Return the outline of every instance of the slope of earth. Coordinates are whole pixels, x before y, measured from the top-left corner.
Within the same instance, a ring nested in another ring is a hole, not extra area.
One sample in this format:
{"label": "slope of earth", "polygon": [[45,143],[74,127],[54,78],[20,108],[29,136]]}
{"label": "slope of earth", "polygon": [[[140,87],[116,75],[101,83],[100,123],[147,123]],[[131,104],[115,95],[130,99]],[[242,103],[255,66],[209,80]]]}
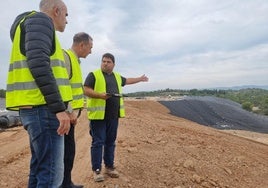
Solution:
{"label": "slope of earth", "polygon": [[[212,187],[225,188],[263,188],[268,187],[268,145],[259,142],[223,132],[219,130],[197,124],[188,120],[170,115],[168,109],[156,101],[148,101],[126,101],[126,118],[120,119],[120,123],[118,135],[115,162],[115,164],[121,176],[117,179],[106,178],[104,182],[96,183],[93,181],[90,161],[90,145],[91,139],[89,135],[88,123],[85,111],[83,112],[76,129],[76,149],[77,153],[73,171],[73,182],[84,184],[86,188],[204,188],[208,188]],[[28,167],[30,156],[28,145],[28,137],[26,131],[21,127],[14,127],[0,132],[0,187],[22,188],[27,186]],[[267,134],[261,134],[265,137],[268,139]]]}
{"label": "slope of earth", "polygon": [[225,99],[221,98],[204,96],[205,97],[184,97],[180,100],[166,101],[161,101],[159,102],[169,108],[172,114],[196,122],[200,124],[209,126],[220,129],[229,130],[241,130],[252,131],[262,133],[268,133],[268,116],[260,115],[255,114],[242,109],[241,105],[230,100]]}

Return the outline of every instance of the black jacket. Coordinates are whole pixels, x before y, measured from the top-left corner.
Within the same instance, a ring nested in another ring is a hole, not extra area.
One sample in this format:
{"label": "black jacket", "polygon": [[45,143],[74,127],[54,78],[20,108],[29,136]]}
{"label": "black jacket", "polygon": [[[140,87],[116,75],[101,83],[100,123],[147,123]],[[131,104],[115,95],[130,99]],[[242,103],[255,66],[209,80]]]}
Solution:
{"label": "black jacket", "polygon": [[35,81],[37,85],[41,91],[44,97],[48,107],[51,112],[55,113],[65,111],[66,107],[65,103],[63,102],[50,66],[50,56],[54,53],[55,49],[55,31],[52,19],[45,14],[40,12],[37,12],[31,16],[27,16],[31,12],[26,12],[17,16],[17,17],[11,27],[10,34],[11,40],[13,41],[16,29],[20,21],[26,16],[26,18],[24,22],[20,24],[21,30],[21,42],[20,47],[22,54],[26,56],[27,60],[28,66]]}

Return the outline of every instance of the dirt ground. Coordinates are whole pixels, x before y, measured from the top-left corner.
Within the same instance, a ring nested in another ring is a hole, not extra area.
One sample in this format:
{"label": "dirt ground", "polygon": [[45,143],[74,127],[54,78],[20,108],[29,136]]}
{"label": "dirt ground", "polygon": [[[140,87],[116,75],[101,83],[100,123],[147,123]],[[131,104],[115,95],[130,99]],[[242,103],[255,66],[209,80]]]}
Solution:
{"label": "dirt ground", "polygon": [[[120,173],[120,177],[117,179],[106,178],[104,182],[98,183],[94,183],[92,175],[89,152],[91,139],[88,132],[88,123],[85,112],[82,115],[76,128],[76,136],[77,152],[73,172],[73,180],[75,183],[84,184],[86,188],[204,188],[268,188],[268,135],[264,134],[242,131],[221,131],[194,123],[188,120],[170,115],[168,109],[155,101],[140,101],[125,101],[127,118],[120,119],[120,124],[117,143],[115,162],[117,169]],[[27,132],[21,127],[17,127],[0,132],[0,187],[21,188],[26,187],[28,178],[30,153]]]}

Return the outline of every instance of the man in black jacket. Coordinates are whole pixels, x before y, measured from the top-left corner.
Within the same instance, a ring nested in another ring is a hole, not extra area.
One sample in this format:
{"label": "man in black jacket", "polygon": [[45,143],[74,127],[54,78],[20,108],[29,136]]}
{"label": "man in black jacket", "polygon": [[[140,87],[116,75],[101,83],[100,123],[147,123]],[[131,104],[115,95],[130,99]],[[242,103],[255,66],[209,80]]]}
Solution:
{"label": "man in black jacket", "polygon": [[41,0],[39,8],[41,12],[27,12],[20,15],[15,19],[11,29],[10,34],[13,44],[7,82],[6,103],[7,110],[19,110],[20,117],[23,125],[29,135],[30,141],[31,155],[29,182],[28,187],[60,187],[63,177],[64,134],[68,134],[70,127],[70,119],[67,113],[65,112],[67,103],[72,100],[72,95],[67,72],[64,66],[64,59],[61,47],[57,39],[55,30],[63,32],[67,23],[66,17],[68,15],[66,6],[62,0]]}

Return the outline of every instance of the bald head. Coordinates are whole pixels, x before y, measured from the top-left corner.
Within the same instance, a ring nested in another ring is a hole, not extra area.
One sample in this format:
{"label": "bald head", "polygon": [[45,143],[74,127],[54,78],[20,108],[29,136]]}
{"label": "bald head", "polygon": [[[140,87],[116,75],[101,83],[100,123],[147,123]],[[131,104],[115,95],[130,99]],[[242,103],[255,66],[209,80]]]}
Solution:
{"label": "bald head", "polygon": [[65,30],[65,27],[67,23],[67,19],[65,18],[69,15],[68,14],[67,8],[65,4],[62,0],[41,0],[39,6],[40,11],[46,14],[53,20],[53,25],[54,23],[55,30],[62,32]]}
{"label": "bald head", "polygon": [[61,0],[41,0],[39,6],[40,11],[43,12],[49,12],[55,7],[60,7],[64,5],[63,1]]}

